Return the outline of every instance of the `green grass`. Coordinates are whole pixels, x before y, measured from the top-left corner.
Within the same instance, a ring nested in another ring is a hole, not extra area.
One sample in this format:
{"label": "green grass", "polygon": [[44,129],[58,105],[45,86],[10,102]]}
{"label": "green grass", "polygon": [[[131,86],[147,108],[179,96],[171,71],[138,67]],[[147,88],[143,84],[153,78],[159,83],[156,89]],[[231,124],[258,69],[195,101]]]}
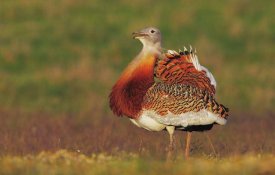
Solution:
{"label": "green grass", "polygon": [[255,155],[235,156],[220,159],[218,158],[211,158],[207,157],[193,158],[187,161],[179,157],[175,160],[171,162],[152,158],[143,158],[133,154],[121,153],[117,155],[109,156],[105,154],[100,154],[88,156],[78,153],[74,153],[63,150],[61,150],[55,153],[51,153],[43,152],[37,155],[31,155],[22,157],[10,156],[2,157],[0,158],[1,174],[14,174],[29,175],[36,174],[34,175],[46,174],[50,175],[59,174],[59,175],[66,174],[66,175],[81,174],[85,175],[92,174],[106,174],[110,175],[119,174],[123,175],[124,174],[160,174],[158,175],[167,174],[206,174],[247,174],[251,175],[255,174],[273,174],[275,171],[274,166],[275,158],[271,155]]}
{"label": "green grass", "polygon": [[[2,1],[0,9],[0,73],[1,107],[10,109],[18,108],[30,111],[43,111],[56,113],[82,111],[87,110],[81,107],[88,103],[92,107],[96,102],[85,97],[97,95],[102,98],[102,110],[106,110],[109,90],[121,71],[137,53],[142,45],[131,39],[131,32],[147,26],[156,26],[160,28],[163,34],[164,48],[178,49],[185,45],[191,44],[196,47],[202,64],[210,68],[218,82],[218,97],[220,101],[236,111],[274,111],[275,100],[274,57],[274,32],[275,24],[273,18],[274,14],[273,9],[274,1],[269,0],[262,3],[255,1],[213,1],[209,2],[201,1],[171,1],[167,2],[143,1],[128,2],[124,1],[67,1],[63,0],[37,1],[32,0],[24,1],[14,0],[16,1]],[[78,72],[76,74],[70,73],[74,71]]]}

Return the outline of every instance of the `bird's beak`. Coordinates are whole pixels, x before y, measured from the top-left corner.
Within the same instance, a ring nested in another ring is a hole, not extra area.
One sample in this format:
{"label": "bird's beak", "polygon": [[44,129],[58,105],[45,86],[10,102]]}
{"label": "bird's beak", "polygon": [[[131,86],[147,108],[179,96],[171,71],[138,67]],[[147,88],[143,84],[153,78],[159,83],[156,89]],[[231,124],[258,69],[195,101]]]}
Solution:
{"label": "bird's beak", "polygon": [[138,38],[147,36],[149,35],[143,32],[134,32],[132,33],[133,39],[138,39]]}

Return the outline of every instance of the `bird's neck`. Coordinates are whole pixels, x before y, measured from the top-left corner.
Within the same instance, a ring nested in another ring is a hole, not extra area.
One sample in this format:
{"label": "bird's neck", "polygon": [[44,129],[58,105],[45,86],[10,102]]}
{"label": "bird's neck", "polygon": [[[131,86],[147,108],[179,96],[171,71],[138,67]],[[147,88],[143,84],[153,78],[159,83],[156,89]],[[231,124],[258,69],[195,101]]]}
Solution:
{"label": "bird's neck", "polygon": [[146,54],[146,53],[153,54],[157,54],[157,55],[161,54],[162,51],[161,42],[153,43],[149,42],[146,40],[141,39],[140,41],[142,42],[143,46],[143,48],[140,54],[143,54],[141,53]]}
{"label": "bird's neck", "polygon": [[132,61],[124,71],[117,82],[114,86],[110,95],[110,106],[114,113],[119,116],[127,116],[131,118],[137,118],[138,114],[141,110],[141,105],[143,101],[143,98],[149,88],[153,85],[154,81],[154,67],[156,60],[159,56],[159,52],[151,51],[144,48],[139,55]]}

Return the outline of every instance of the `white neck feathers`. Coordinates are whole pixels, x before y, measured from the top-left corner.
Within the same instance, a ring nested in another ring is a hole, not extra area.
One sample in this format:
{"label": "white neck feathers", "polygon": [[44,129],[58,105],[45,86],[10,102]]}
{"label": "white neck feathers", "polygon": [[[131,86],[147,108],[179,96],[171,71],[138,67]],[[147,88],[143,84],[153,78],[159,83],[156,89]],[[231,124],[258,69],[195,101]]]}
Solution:
{"label": "white neck feathers", "polygon": [[141,53],[144,53],[149,54],[147,53],[156,54],[161,54],[162,50],[161,44],[160,42],[154,43],[151,42],[146,40],[147,39],[140,39],[140,41],[141,41],[143,45],[143,49],[142,49]]}

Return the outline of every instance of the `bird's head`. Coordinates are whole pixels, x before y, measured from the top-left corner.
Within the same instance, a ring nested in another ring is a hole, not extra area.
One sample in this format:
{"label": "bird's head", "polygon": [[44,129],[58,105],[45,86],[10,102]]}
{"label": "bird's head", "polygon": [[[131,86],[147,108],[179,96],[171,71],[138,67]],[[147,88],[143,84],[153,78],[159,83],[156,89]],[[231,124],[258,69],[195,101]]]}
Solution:
{"label": "bird's head", "polygon": [[155,47],[160,48],[161,46],[161,34],[160,30],[154,27],[147,27],[149,28],[145,28],[137,32],[133,32],[132,34],[134,39],[139,39],[146,48],[146,46],[151,47]]}

